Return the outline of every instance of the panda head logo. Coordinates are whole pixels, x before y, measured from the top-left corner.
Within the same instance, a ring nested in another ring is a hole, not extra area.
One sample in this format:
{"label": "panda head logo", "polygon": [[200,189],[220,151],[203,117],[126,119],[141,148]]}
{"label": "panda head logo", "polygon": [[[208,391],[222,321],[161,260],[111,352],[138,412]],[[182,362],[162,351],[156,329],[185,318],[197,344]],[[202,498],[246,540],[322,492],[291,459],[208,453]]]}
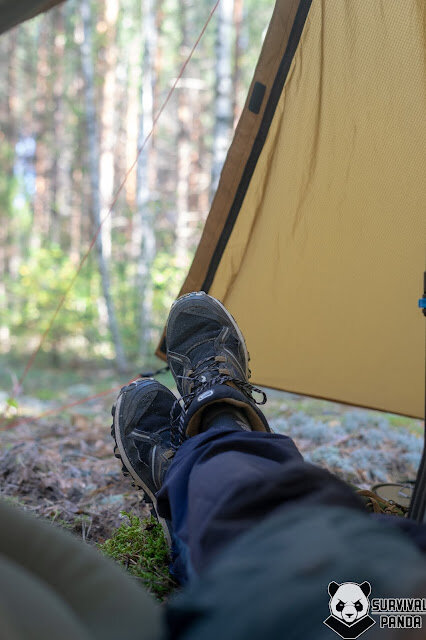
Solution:
{"label": "panda head logo", "polygon": [[361,618],[368,614],[369,608],[369,604],[368,597],[371,592],[371,586],[367,581],[360,584],[348,582],[340,585],[335,582],[331,582],[328,587],[328,591],[331,597],[330,604],[330,612],[334,617],[344,621],[347,625],[351,625]]}
{"label": "panda head logo", "polygon": [[331,615],[323,622],[344,639],[355,639],[376,622],[368,615],[370,606],[368,598],[371,592],[371,588],[370,583],[364,582],[360,584],[352,582],[347,582],[340,584],[333,581],[328,586],[328,592],[330,596],[329,606]]}

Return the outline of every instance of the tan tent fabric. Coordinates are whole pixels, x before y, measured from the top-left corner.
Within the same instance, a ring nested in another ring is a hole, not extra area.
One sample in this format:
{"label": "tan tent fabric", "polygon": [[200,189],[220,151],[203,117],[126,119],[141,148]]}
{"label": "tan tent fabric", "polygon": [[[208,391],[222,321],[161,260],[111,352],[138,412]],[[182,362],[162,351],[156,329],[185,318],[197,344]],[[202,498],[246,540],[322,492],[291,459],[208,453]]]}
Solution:
{"label": "tan tent fabric", "polygon": [[0,34],[6,31],[16,25],[41,13],[62,2],[64,0],[0,0]]}
{"label": "tan tent fabric", "polygon": [[[278,2],[254,78],[266,85],[263,109],[257,116],[246,107],[230,152],[195,261],[182,291],[202,288],[222,300],[236,318],[246,336],[252,358],[253,382],[263,385],[417,417],[423,416],[425,384],[425,320],[416,304],[421,295],[426,252],[426,12],[424,0],[316,0],[298,3],[296,19],[294,3]],[[266,71],[279,63],[286,79],[272,105],[275,90]],[[250,118],[257,122],[249,142],[241,134],[241,128]],[[288,52],[280,53],[283,40]],[[282,69],[287,55],[288,71]],[[267,110],[274,112],[267,123]],[[244,162],[236,163],[239,153]],[[288,20],[293,27],[290,38]]]}

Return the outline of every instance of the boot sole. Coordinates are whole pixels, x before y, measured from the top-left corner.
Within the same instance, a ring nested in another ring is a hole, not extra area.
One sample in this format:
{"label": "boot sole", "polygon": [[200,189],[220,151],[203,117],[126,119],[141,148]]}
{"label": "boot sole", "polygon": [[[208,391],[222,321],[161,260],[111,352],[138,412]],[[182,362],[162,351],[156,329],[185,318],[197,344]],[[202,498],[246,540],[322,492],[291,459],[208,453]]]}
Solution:
{"label": "boot sole", "polygon": [[122,465],[122,472],[125,477],[131,476],[133,480],[132,486],[139,490],[143,490],[145,494],[149,498],[145,502],[152,505],[153,514],[162,527],[165,538],[170,549],[171,545],[171,539],[170,532],[165,519],[158,515],[156,504],[157,504],[156,498],[149,488],[138,475],[133,468],[128,458],[122,441],[121,434],[118,424],[119,411],[122,398],[121,392],[118,398],[112,409],[113,423],[111,427],[111,435],[115,441],[114,452],[114,456],[119,459]]}

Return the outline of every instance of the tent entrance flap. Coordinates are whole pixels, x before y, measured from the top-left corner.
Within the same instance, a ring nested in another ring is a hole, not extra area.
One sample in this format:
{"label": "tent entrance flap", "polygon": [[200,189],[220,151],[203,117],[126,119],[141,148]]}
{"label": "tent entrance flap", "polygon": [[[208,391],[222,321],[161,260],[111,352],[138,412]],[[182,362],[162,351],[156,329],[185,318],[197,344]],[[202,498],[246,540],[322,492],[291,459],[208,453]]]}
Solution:
{"label": "tent entrance flap", "polygon": [[[254,383],[294,392],[415,417],[424,417],[425,322],[417,306],[425,264],[425,214],[426,95],[425,40],[426,9],[423,0],[400,2],[317,0],[296,2],[278,1],[267,33],[247,101],[226,160],[218,189],[194,261],[181,292],[203,289],[220,299],[230,310],[242,328],[250,348]],[[267,88],[258,114],[250,110],[250,101],[257,82]],[[164,356],[164,343],[157,353]]]}

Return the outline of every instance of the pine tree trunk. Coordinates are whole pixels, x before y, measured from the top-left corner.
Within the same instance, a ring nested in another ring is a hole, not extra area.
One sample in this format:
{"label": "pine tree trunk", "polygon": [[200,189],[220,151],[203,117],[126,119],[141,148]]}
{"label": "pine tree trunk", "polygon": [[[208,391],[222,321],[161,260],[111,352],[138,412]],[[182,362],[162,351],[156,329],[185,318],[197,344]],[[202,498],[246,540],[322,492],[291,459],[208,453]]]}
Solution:
{"label": "pine tree trunk", "polygon": [[52,87],[53,108],[51,117],[52,123],[53,138],[50,152],[52,157],[51,166],[51,189],[50,212],[50,238],[55,244],[60,244],[61,238],[61,217],[67,215],[67,202],[64,198],[61,202],[63,176],[65,172],[65,163],[69,157],[69,148],[64,123],[64,55],[65,41],[63,11],[62,7],[55,7],[50,14],[53,35],[50,60],[50,80]]}
{"label": "pine tree trunk", "polygon": [[[81,47],[83,76],[85,84],[86,127],[89,156],[89,167],[92,201],[92,216],[94,229],[98,229],[102,221],[101,212],[100,171],[99,164],[100,148],[95,101],[94,69],[92,55],[92,25],[90,0],[81,0],[81,14],[83,19],[84,37]],[[101,277],[102,287],[111,335],[115,350],[117,366],[120,371],[124,371],[128,368],[121,341],[113,302],[110,291],[110,281],[107,256],[105,254],[103,234],[99,233],[96,239],[96,248],[99,272]]]}
{"label": "pine tree trunk", "polygon": [[[65,234],[69,242],[69,256],[73,264],[77,266],[81,260],[82,226],[82,211],[86,205],[82,182],[82,173],[81,150],[84,146],[85,134],[84,118],[79,117],[73,120],[71,111],[64,104],[64,132],[65,136],[63,152],[61,158],[61,195],[60,204],[67,216],[67,221]],[[67,96],[72,104],[80,104],[85,100],[82,87],[73,82],[76,66],[81,76],[81,56],[77,50],[76,55],[66,57],[64,67],[64,84],[67,88]],[[69,47],[71,42],[74,43],[74,15],[75,9],[73,3],[67,2],[63,8],[64,14],[65,42]]]}
{"label": "pine tree trunk", "polygon": [[47,104],[49,99],[48,74],[48,46],[49,40],[48,21],[39,21],[39,29],[37,41],[37,50],[38,54],[37,61],[36,97],[35,110],[37,122],[36,133],[35,171],[36,175],[33,208],[33,231],[31,235],[30,242],[33,249],[38,249],[47,237],[49,229],[49,154],[46,143],[46,132],[48,128],[48,120],[49,109]]}
{"label": "pine tree trunk", "polygon": [[[139,112],[139,100],[138,81],[141,73],[140,64],[140,46],[138,41],[134,39],[127,49],[128,54],[127,67],[127,106],[125,120],[126,131],[125,152],[125,159],[126,169],[131,166],[135,159],[136,151],[135,146],[135,142],[138,138]],[[131,211],[134,211],[136,204],[136,172],[132,171],[129,175],[125,185],[126,201]],[[129,245],[132,258],[136,259],[139,254],[139,246],[135,246],[133,241],[134,237],[132,232],[133,224],[132,216],[129,216],[128,223],[128,231]]]}
{"label": "pine tree trunk", "polygon": [[16,51],[17,47],[16,30],[4,35],[0,42],[0,80],[7,93],[0,102],[0,131],[3,132],[2,147],[0,151],[0,170],[4,181],[5,191],[1,193],[4,208],[0,209],[0,272],[2,276],[0,280],[0,341],[3,347],[9,348],[10,344],[10,331],[6,320],[10,317],[7,311],[13,307],[13,296],[9,296],[5,280],[14,270],[10,268],[13,263],[14,253],[18,254],[19,246],[16,238],[9,208],[11,201],[12,193],[10,187],[13,183],[16,136],[16,116],[14,108],[16,97],[16,74],[17,60]]}
{"label": "pine tree trunk", "polygon": [[115,95],[116,85],[115,72],[117,60],[116,33],[116,25],[118,14],[118,0],[109,0],[105,4],[104,20],[105,24],[105,34],[104,55],[105,59],[104,74],[100,119],[101,123],[100,134],[100,169],[99,180],[101,211],[101,220],[105,220],[102,229],[104,256],[109,261],[111,254],[111,218],[108,214],[114,191],[114,149],[116,140],[114,127],[115,105]]}
{"label": "pine tree trunk", "polygon": [[[1,154],[1,168],[2,176],[6,176],[8,193],[8,205],[11,197],[10,186],[13,182],[15,155],[15,147],[17,140],[17,115],[15,111],[17,84],[17,38],[16,29],[5,35],[2,44],[5,48],[1,67],[4,74],[4,84],[7,88],[7,99],[0,101],[3,108],[1,115],[0,129],[4,134],[6,143]],[[12,275],[17,272],[18,265],[13,266],[13,262],[19,262],[19,245],[18,238],[14,237],[16,235],[9,211],[0,211],[1,221],[1,252],[0,273]],[[4,288],[4,282],[1,282],[0,288],[6,298],[6,292]]]}
{"label": "pine tree trunk", "polygon": [[[191,161],[191,148],[190,137],[191,115],[186,86],[179,86],[178,91],[178,112],[177,155],[177,178],[176,201],[177,214],[176,223],[176,236],[175,253],[177,266],[183,270],[187,269],[189,258],[188,253],[190,232],[189,221],[189,181]],[[180,38],[180,57],[184,60],[189,50],[189,31],[188,22],[189,4],[188,0],[181,0],[179,16]]]}
{"label": "pine tree trunk", "polygon": [[[129,87],[129,76],[130,46],[126,46],[123,51],[120,47],[121,39],[126,31],[119,17],[117,17],[117,21],[115,41],[116,58],[115,67],[115,82],[116,88],[114,94],[114,133],[115,141],[113,153],[114,159],[114,192],[118,189],[123,178],[130,164],[127,164],[126,157],[127,123],[127,115],[129,111],[130,94]],[[125,212],[125,202],[128,201],[128,189],[129,177],[124,185],[123,192],[119,194],[118,204],[120,215],[119,219],[124,221],[120,214]],[[125,225],[120,221],[120,225],[121,229]],[[135,171],[131,172],[133,179]]]}
{"label": "pine tree trunk", "polygon": [[[138,285],[137,290],[140,297],[140,337],[139,354],[143,362],[149,357],[152,340],[152,315],[153,293],[152,268],[155,257],[156,248],[155,227],[155,218],[152,206],[150,184],[150,164],[152,160],[152,143],[150,139],[139,157],[137,167],[137,199],[138,235],[140,250],[137,277]],[[141,87],[138,144],[139,150],[153,126],[154,73],[153,68],[157,43],[155,23],[156,14],[155,5],[155,0],[145,0],[144,4],[143,27],[143,40],[144,44],[141,67]]]}
{"label": "pine tree trunk", "polygon": [[239,105],[239,97],[241,81],[241,57],[242,53],[241,38],[241,31],[243,15],[243,0],[234,0],[234,6],[233,19],[235,36],[234,47],[233,75],[232,82],[232,92],[233,100],[232,104],[233,124],[233,128],[235,129],[241,114],[241,109]]}
{"label": "pine tree trunk", "polygon": [[217,188],[221,171],[228,149],[233,119],[232,110],[232,31],[233,9],[234,0],[228,0],[219,4],[216,40],[215,90],[215,119],[213,135],[213,150],[210,194],[212,199]]}
{"label": "pine tree trunk", "polygon": [[[163,69],[163,48],[161,45],[161,40],[163,32],[163,25],[165,9],[164,8],[165,0],[156,0],[156,9],[155,28],[157,36],[153,66],[155,78],[153,104],[153,112],[154,114],[158,113],[160,106],[160,84],[158,81],[161,76]],[[156,138],[155,131],[154,133],[154,142]]]}

